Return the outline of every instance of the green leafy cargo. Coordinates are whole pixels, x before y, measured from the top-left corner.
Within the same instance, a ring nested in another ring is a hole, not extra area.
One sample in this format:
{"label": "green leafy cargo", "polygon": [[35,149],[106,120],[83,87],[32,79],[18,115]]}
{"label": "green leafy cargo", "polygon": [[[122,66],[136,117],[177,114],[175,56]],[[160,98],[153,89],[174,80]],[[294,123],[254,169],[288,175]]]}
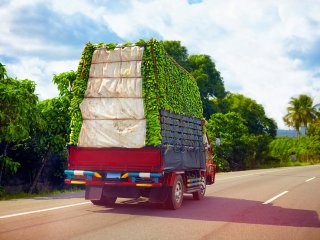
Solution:
{"label": "green leafy cargo", "polygon": [[[163,109],[176,114],[181,114],[191,116],[198,118],[202,118],[203,114],[202,104],[198,87],[196,82],[192,76],[184,69],[177,64],[165,51],[162,43],[152,39],[147,42],[141,40],[135,44],[144,48],[141,67],[142,79],[142,94],[144,101],[144,110],[147,121],[146,132],[146,145],[156,146],[161,144],[160,110]],[[72,89],[73,93],[73,98],[71,102],[71,127],[70,144],[77,144],[82,124],[82,116],[79,106],[83,99],[86,90],[89,77],[90,69],[93,53],[95,49],[103,47],[109,50],[115,49],[116,44],[94,44],[88,43],[83,51],[81,60],[78,67],[77,78]],[[127,43],[122,46],[129,46],[131,43]]]}

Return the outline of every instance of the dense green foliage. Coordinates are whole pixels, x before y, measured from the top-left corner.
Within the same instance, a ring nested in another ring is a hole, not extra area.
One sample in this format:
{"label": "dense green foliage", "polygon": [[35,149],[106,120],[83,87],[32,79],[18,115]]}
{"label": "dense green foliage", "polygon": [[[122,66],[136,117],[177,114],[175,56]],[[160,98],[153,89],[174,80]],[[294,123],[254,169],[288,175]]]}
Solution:
{"label": "dense green foliage", "polygon": [[214,110],[221,112],[219,113],[211,115],[208,126],[208,133],[212,140],[214,140],[216,135],[221,137],[221,146],[216,146],[214,150],[216,154],[215,156],[218,162],[223,162],[221,168],[222,170],[255,168],[257,166],[265,162],[268,158],[269,144],[276,135],[277,126],[274,120],[267,117],[264,110],[263,106],[259,104],[255,101],[240,94],[233,94],[229,93],[226,97],[221,99],[215,98],[211,100]]}
{"label": "dense green foliage", "polygon": [[[53,98],[38,102],[37,109],[40,115],[40,121],[38,124],[34,124],[34,131],[29,140],[22,143],[23,148],[29,152],[35,167],[32,171],[32,182],[29,191],[30,193],[34,191],[44,168],[48,161],[54,156],[61,161],[57,166],[66,166],[65,146],[69,136],[69,124],[70,120],[68,106],[64,102],[62,98]],[[63,176],[62,172],[55,171],[54,174]]]}
{"label": "dense green foliage", "polygon": [[233,113],[223,114],[221,113],[212,114],[206,126],[209,137],[213,143],[217,137],[223,143],[219,146],[213,146],[214,158],[217,165],[220,170],[230,170],[230,165],[235,165],[239,158],[243,158],[245,153],[241,151],[239,151],[245,143],[241,138],[248,135],[248,128],[244,125],[245,122],[238,113]]}
{"label": "dense green foliage", "polygon": [[63,101],[67,108],[69,108],[73,95],[73,90],[72,92],[73,86],[77,77],[77,73],[73,71],[68,71],[70,72],[65,72],[57,75],[55,74],[52,81],[57,85],[59,92],[59,98]]}
{"label": "dense green foliage", "polygon": [[242,118],[240,113],[230,112],[225,114],[220,113],[213,114],[209,120],[207,126],[208,135],[212,142],[214,142],[216,138],[220,138],[221,145],[217,146],[213,146],[214,160],[220,170],[230,170],[252,168],[256,167],[260,163],[267,157],[268,149],[268,145],[272,139],[272,136],[266,134],[262,135],[254,134],[250,133],[249,129],[246,123],[246,120]]}
{"label": "dense green foliage", "polygon": [[270,156],[278,161],[282,163],[287,163],[294,160],[292,158],[292,153],[296,154],[297,161],[303,162],[316,163],[320,163],[320,138],[317,136],[311,136],[309,137],[302,137],[296,138],[284,137],[278,138],[272,141],[270,145]]}
{"label": "dense green foliage", "polygon": [[195,81],[189,73],[178,65],[165,51],[161,42],[151,39],[146,45],[144,50],[143,57],[142,71],[143,93],[146,118],[147,118],[147,129],[146,144],[155,146],[161,143],[160,124],[159,118],[160,110],[163,109],[178,114],[183,114],[196,117],[201,119],[203,114],[199,91]]}
{"label": "dense green foliage", "polygon": [[217,71],[215,64],[208,55],[188,55],[187,49],[181,45],[180,41],[164,41],[163,45],[168,54],[172,57],[192,75],[196,80],[200,91],[200,95],[203,106],[203,114],[206,119],[209,119],[212,114],[217,112],[210,101],[211,98],[222,98],[226,96],[223,79],[219,71]]}
{"label": "dense green foliage", "polygon": [[0,183],[1,183],[3,172],[7,170],[12,172],[16,172],[20,164],[8,155],[8,150],[12,144],[28,139],[32,130],[32,124],[38,120],[38,116],[35,110],[38,99],[37,95],[34,93],[35,89],[35,82],[28,80],[20,80],[12,78],[7,75],[5,67],[0,62]]}
{"label": "dense green foliage", "polygon": [[213,99],[212,102],[215,108],[220,112],[225,113],[232,112],[236,112],[240,114],[243,119],[245,119],[245,124],[248,128],[250,134],[266,134],[275,137],[276,133],[277,126],[274,120],[267,117],[264,110],[263,106],[255,101],[240,94],[233,94],[229,93],[226,98],[220,99]]}
{"label": "dense green foliage", "polygon": [[69,111],[70,111],[71,103],[73,96],[73,92],[74,94],[73,88],[77,78],[77,73],[73,71],[68,71],[70,72],[65,72],[58,75],[54,75],[53,80],[53,82],[57,85],[59,92],[59,101],[61,102],[61,106],[59,106],[64,108],[62,109],[61,109],[64,114],[65,125],[68,127],[67,130],[67,137],[66,135],[67,142],[69,142],[70,134],[71,129],[70,128],[71,117]]}
{"label": "dense green foliage", "polygon": [[37,184],[41,177],[47,163],[54,169],[46,170],[47,175],[42,177],[42,182],[46,180],[56,184],[59,182],[61,184],[64,177],[63,170],[66,166],[65,146],[69,136],[69,129],[70,117],[69,112],[71,93],[70,89],[75,79],[75,73],[73,71],[54,76],[54,82],[57,84],[60,91],[60,97],[46,100],[38,102],[38,96],[34,93],[35,87],[35,83],[29,80],[21,80],[10,78],[6,73],[4,66],[0,65],[2,79],[0,81],[0,113],[1,119],[0,123],[1,163],[1,178],[4,177],[4,184],[10,183],[14,185],[21,181],[25,182],[25,190],[31,192],[37,189]]}
{"label": "dense green foliage", "polygon": [[317,120],[310,124],[308,128],[307,135],[310,136],[316,136],[320,137],[320,120],[319,113],[317,119]]}

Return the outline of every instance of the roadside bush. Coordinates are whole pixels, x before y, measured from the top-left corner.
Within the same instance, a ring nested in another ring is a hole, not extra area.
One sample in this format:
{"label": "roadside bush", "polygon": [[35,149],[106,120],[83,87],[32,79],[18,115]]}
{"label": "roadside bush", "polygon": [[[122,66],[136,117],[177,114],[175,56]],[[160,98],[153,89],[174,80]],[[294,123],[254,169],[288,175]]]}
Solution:
{"label": "roadside bush", "polygon": [[255,168],[267,154],[268,149],[268,145],[272,138],[268,135],[260,135],[250,134],[246,125],[245,126],[246,121],[238,113],[232,112],[226,114],[218,113],[211,115],[207,125],[208,136],[213,144],[218,136],[221,141],[221,145],[217,146],[213,146],[214,157],[214,161],[220,171],[240,170],[244,169]]}
{"label": "roadside bush", "polygon": [[213,154],[213,161],[215,164],[217,168],[217,171],[220,172],[228,172],[232,169],[230,169],[230,165],[228,161],[220,157],[219,158],[217,154]]}
{"label": "roadside bush", "polygon": [[292,153],[295,153],[297,161],[302,162],[307,162],[312,164],[320,162],[320,138],[315,136],[308,137],[302,137],[296,138],[284,137],[278,138],[272,141],[269,146],[270,149],[269,156],[273,158],[277,159],[282,163],[288,163],[294,160],[292,158]]}

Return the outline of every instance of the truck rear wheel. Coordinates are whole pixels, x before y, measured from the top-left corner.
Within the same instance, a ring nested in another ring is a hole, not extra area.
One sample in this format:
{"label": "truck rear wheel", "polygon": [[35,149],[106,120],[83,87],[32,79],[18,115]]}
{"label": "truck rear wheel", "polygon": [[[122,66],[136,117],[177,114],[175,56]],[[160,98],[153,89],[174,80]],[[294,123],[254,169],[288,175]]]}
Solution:
{"label": "truck rear wheel", "polygon": [[178,174],[175,178],[174,184],[172,188],[170,189],[168,198],[166,203],[167,203],[168,208],[175,210],[179,208],[182,204],[183,199],[183,195],[184,187],[182,177],[179,175]]}
{"label": "truck rear wheel", "polygon": [[206,188],[206,179],[205,177],[201,177],[201,181],[200,190],[197,190],[199,191],[193,193],[193,199],[195,200],[199,200],[203,199],[205,194]]}
{"label": "truck rear wheel", "polygon": [[102,206],[106,206],[113,205],[116,201],[117,197],[106,197],[102,196],[100,200],[91,200],[91,202],[95,205]]}

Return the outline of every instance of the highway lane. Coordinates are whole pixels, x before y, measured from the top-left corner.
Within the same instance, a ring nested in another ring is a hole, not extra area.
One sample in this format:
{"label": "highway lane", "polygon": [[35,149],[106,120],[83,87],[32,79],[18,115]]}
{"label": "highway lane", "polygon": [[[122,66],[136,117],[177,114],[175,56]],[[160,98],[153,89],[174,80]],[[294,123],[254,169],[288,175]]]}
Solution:
{"label": "highway lane", "polygon": [[176,239],[269,239],[297,239],[320,240],[320,165],[315,166],[299,167],[247,171],[218,174],[215,184],[207,188],[206,198],[201,201],[193,201],[191,196],[185,195],[183,206],[175,211],[155,208],[147,203],[145,199],[130,200],[126,199],[119,199],[115,207],[110,208],[95,206],[83,199],[83,193],[66,194],[50,197],[4,201],[0,202],[0,239]]}

